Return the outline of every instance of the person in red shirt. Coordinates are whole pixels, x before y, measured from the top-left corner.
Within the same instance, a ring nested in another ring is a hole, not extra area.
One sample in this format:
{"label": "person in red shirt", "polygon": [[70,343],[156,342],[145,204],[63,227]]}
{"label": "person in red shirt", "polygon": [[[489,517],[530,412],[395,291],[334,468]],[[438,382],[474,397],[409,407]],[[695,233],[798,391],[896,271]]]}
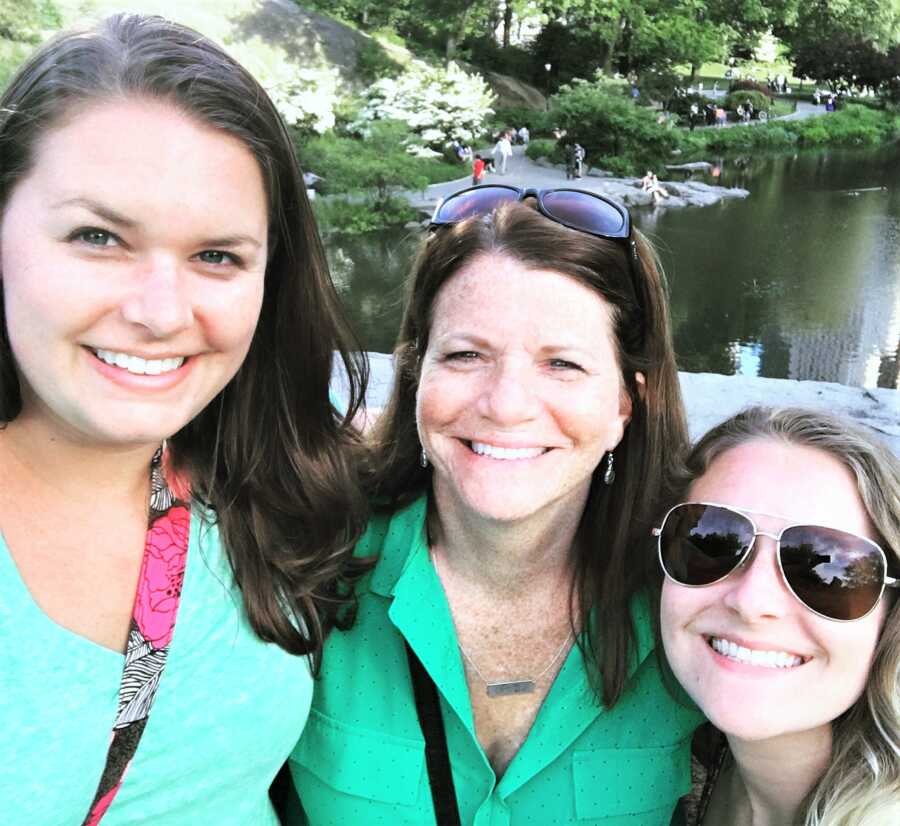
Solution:
{"label": "person in red shirt", "polygon": [[480,185],[483,179],[485,171],[485,163],[480,155],[476,155],[473,164],[473,172],[472,183],[474,187]]}

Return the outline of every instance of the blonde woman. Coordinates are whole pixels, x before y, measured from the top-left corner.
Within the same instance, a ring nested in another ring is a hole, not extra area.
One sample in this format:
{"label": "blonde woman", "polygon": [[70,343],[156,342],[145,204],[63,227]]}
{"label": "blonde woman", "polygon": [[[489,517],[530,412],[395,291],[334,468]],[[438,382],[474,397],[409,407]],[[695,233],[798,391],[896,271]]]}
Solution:
{"label": "blonde woman", "polygon": [[675,675],[715,727],[695,736],[695,753],[706,758],[683,822],[696,826],[883,826],[900,823],[900,611],[897,598],[900,570],[900,461],[862,429],[826,415],[804,410],[752,408],[707,433],[692,452],[681,493],[657,530],[660,560],[666,576],[662,590],[661,627],[665,651]]}

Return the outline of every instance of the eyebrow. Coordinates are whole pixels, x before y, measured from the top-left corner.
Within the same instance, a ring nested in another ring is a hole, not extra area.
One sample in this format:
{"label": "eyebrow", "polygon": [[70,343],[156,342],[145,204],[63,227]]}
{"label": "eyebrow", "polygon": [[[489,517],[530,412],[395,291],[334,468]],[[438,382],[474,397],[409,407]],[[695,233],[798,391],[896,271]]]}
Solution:
{"label": "eyebrow", "polygon": [[[52,208],[57,209],[69,206],[79,206],[92,212],[99,217],[113,224],[129,229],[139,226],[139,222],[101,203],[91,199],[82,197],[74,197],[53,204]],[[247,245],[259,248],[263,245],[259,240],[249,235],[241,234],[233,234],[204,240],[199,244],[202,246],[220,248],[232,248]]]}
{"label": "eyebrow", "polygon": [[82,197],[74,197],[56,203],[52,205],[53,210],[69,206],[79,206],[87,209],[107,221],[114,224],[128,228],[133,228],[137,226],[138,222],[94,200]]}

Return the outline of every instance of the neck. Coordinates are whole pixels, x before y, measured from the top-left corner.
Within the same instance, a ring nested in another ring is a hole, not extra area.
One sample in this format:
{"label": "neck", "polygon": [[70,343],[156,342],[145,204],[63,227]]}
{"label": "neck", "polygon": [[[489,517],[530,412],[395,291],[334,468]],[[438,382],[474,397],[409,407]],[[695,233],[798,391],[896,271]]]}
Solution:
{"label": "neck", "polygon": [[26,484],[37,494],[43,493],[69,503],[91,505],[101,498],[107,501],[146,497],[149,465],[157,446],[140,445],[109,448],[59,438],[34,420],[23,415],[10,422],[0,432],[0,462],[22,484]]}
{"label": "neck", "polygon": [[737,807],[750,816],[743,821],[756,826],[791,826],[795,824],[803,802],[825,771],[830,761],[832,742],[831,725],[826,725],[809,731],[758,741],[748,741],[729,736],[728,741],[736,763],[730,793]]}
{"label": "neck", "polygon": [[439,485],[434,487],[434,515],[431,522],[432,547],[435,554],[440,555],[444,569],[451,571],[454,577],[466,581],[499,597],[514,599],[526,593],[533,597],[536,588],[556,591],[563,584],[568,588],[571,572],[571,552],[583,508],[568,508],[563,512],[534,516],[518,522],[506,522],[472,518],[458,507],[451,494],[444,493]]}

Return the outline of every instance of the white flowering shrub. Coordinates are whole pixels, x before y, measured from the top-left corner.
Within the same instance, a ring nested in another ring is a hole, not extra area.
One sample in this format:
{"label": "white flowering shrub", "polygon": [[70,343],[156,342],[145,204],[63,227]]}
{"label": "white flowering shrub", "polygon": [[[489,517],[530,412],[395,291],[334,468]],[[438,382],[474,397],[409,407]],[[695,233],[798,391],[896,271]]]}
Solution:
{"label": "white flowering shrub", "polygon": [[306,129],[322,135],[335,126],[335,105],[339,79],[337,69],[297,69],[287,64],[282,64],[276,70],[263,73],[259,80],[287,124],[291,126]]}
{"label": "white flowering shrub", "polygon": [[335,126],[335,109],[340,88],[340,76],[337,69],[324,66],[308,66],[301,68],[285,58],[283,51],[259,44],[255,39],[227,45],[231,54],[251,72],[270,97],[284,120],[290,126],[321,135]]}
{"label": "white flowering shrub", "polygon": [[[468,74],[452,61],[447,67],[433,67],[414,60],[399,77],[379,79],[363,93],[363,108],[350,129],[367,137],[372,122],[382,120],[403,121],[427,148],[440,151],[455,139],[470,145],[481,135],[486,117],[493,113],[494,96],[481,76]],[[421,151],[410,146],[410,151]]]}

